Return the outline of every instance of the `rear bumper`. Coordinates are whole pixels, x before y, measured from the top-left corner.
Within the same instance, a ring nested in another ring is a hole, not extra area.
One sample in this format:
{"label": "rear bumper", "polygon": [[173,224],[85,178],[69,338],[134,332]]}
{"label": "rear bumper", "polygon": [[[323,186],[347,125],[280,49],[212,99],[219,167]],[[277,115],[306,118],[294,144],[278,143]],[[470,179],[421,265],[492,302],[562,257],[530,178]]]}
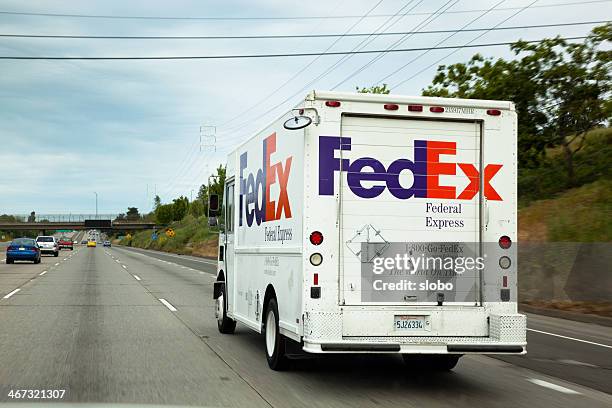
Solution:
{"label": "rear bumper", "polygon": [[468,338],[445,339],[439,338],[420,338],[414,337],[408,342],[403,339],[395,338],[374,338],[344,339],[339,342],[320,342],[305,340],[303,348],[305,352],[318,354],[331,353],[374,353],[417,354],[508,354],[519,355],[526,354],[526,343],[506,343],[485,338]]}
{"label": "rear bumper", "polygon": [[42,248],[40,249],[41,253],[54,253],[58,251],[60,249],[58,248]]}
{"label": "rear bumper", "polygon": [[38,253],[34,252],[18,251],[20,252],[9,252],[6,254],[6,258],[12,260],[33,260],[38,259],[39,255]]}
{"label": "rear bumper", "polygon": [[[394,314],[410,314],[410,312],[393,310],[367,310],[343,311],[339,313],[311,312],[304,316],[303,350],[310,353],[386,353],[421,354],[526,354],[526,316],[515,313],[497,313],[481,308],[453,309],[440,310],[437,315],[435,310],[422,310],[421,314],[426,315],[428,324],[432,329],[422,330],[418,333],[395,332],[392,328]],[[378,318],[372,320],[371,314]]]}

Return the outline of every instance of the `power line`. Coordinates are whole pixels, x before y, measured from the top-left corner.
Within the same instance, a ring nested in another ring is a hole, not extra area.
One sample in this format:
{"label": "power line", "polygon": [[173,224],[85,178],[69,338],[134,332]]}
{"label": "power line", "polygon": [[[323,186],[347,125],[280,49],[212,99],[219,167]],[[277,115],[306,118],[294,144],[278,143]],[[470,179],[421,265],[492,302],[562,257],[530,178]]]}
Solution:
{"label": "power line", "polygon": [[[499,42],[491,43],[429,47],[407,48],[387,50],[380,49],[372,50],[348,51],[319,52],[301,53],[253,54],[219,55],[195,56],[136,56],[114,57],[106,56],[96,57],[74,56],[0,56],[1,60],[203,60],[226,59],[243,59],[266,58],[294,57],[344,55],[369,54],[387,52],[392,52],[396,53],[435,50],[466,48],[486,47],[510,45],[515,42]],[[588,38],[585,36],[579,36],[573,37],[558,38],[561,40],[576,40]],[[538,43],[545,40],[531,40],[523,42],[528,43]]]}
{"label": "power line", "polygon": [[[274,90],[268,94],[263,98],[239,114],[223,122],[219,127],[223,127],[241,117],[247,112],[249,112],[258,107],[261,103],[266,101],[284,87],[295,79],[303,72],[311,66],[318,60],[320,59],[322,55],[318,55],[306,65],[294,74]],[[345,32],[346,35],[383,2],[380,0],[361,17],[363,17],[349,27]],[[343,37],[340,37],[331,43],[324,51],[325,52],[331,50],[333,46],[337,44]]]}
{"label": "power line", "polygon": [[[433,63],[422,69],[416,73],[405,79],[396,84],[395,87],[399,86],[412,79],[426,70],[437,64],[455,53],[461,49],[471,47],[471,43],[484,36],[488,32],[483,32],[469,41],[462,47],[457,48],[443,57],[437,60]],[[534,1],[521,9],[515,12],[506,18],[501,21],[496,25],[493,28],[498,26],[502,24],[511,19],[525,10],[533,6],[538,0],[534,0]],[[403,66],[399,69],[401,70],[406,67]],[[399,71],[395,70],[394,73]]]}
{"label": "power line", "polygon": [[[352,57],[344,55],[321,73],[288,97],[275,105],[269,108],[264,112],[256,117],[255,120],[258,120],[272,112],[287,102],[319,80],[329,74]],[[376,28],[375,33],[380,32],[380,30],[387,30],[399,21],[401,18],[393,22],[391,21],[407,7],[411,4],[407,2],[407,4],[394,13],[394,15],[386,20]],[[353,50],[362,50],[373,41],[373,39],[369,41],[369,36],[351,49]],[[251,123],[254,119],[251,119],[223,131],[226,133],[242,127]],[[424,1],[420,0],[415,4],[406,12],[401,16],[403,17],[408,14]],[[445,4],[436,10],[437,13],[448,4],[454,0],[448,0]],[[242,136],[239,135],[229,139],[235,139]],[[433,17],[429,16],[425,20],[431,19]]]}
{"label": "power line", "polygon": [[[74,14],[66,13],[42,13],[11,11],[0,11],[0,15],[47,17],[79,18],[98,19],[122,19],[127,20],[131,19],[142,20],[197,20],[220,21],[251,21],[274,20],[310,20],[325,19],[329,20],[338,19],[355,19],[362,17],[358,15],[349,15],[327,16],[322,15],[306,16],[272,16],[232,17],[210,16],[206,17],[202,16],[191,17],[183,16],[169,16],[107,15]],[[531,8],[544,8],[568,6],[604,3],[612,1],[612,0],[593,0],[588,1],[557,3],[535,6]],[[461,14],[474,13],[486,11],[486,9],[469,9],[449,12],[449,14]],[[523,7],[508,7],[496,9],[498,11],[518,10]],[[393,16],[390,14],[377,14],[368,16],[374,18],[388,17]],[[431,15],[436,13],[430,12],[423,12],[414,15]]]}
{"label": "power line", "polygon": [[240,40],[263,39],[289,39],[312,38],[360,37],[371,36],[389,36],[412,35],[432,34],[491,31],[528,29],[588,25],[609,23],[611,20],[601,20],[597,21],[576,22],[564,23],[514,26],[504,27],[480,28],[449,30],[437,30],[394,32],[368,33],[347,33],[288,35],[257,35],[235,36],[210,36],[206,35],[202,36],[124,36],[106,35],[102,36],[90,35],[57,35],[35,34],[0,34],[0,37],[11,38],[31,38],[54,39],[97,39],[120,40]]}
{"label": "power line", "polygon": [[[374,56],[371,60],[350,74],[341,81],[335,85],[331,89],[333,90],[340,86],[358,74],[366,69],[370,66],[386,56],[387,52]],[[498,6],[502,4],[506,0],[501,0],[491,7],[471,20],[460,28],[460,30],[465,29],[474,22],[478,20],[493,10]],[[394,49],[396,46],[400,45],[408,39],[412,37],[412,35],[406,35],[399,41],[395,43],[390,47],[388,47],[388,50]],[[434,47],[440,45],[450,38],[458,33],[460,31],[455,31],[441,41],[435,44]]]}

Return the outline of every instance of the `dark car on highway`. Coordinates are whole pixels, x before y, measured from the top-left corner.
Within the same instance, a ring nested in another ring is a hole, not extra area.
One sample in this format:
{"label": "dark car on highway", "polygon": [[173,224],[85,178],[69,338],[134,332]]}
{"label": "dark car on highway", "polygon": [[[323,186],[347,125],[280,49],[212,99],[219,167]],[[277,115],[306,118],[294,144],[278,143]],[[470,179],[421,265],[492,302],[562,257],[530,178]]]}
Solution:
{"label": "dark car on highway", "polygon": [[6,253],[6,263],[11,265],[15,261],[31,261],[36,264],[41,262],[41,252],[35,240],[30,238],[19,238],[14,240],[13,240],[7,248]]}

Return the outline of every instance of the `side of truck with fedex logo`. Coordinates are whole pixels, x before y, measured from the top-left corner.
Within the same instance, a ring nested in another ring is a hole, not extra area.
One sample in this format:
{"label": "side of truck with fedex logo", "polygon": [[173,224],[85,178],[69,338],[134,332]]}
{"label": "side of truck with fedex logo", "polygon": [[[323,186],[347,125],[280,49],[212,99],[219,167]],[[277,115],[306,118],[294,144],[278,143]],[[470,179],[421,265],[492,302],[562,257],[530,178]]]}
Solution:
{"label": "side of truck with fedex logo", "polygon": [[441,369],[452,369],[462,354],[523,354],[526,350],[526,318],[517,312],[517,201],[516,114],[510,102],[341,93],[313,91],[296,107],[236,148],[228,157],[219,248],[218,275],[214,286],[215,312],[221,333],[233,333],[237,322],[265,335],[266,356],[271,369],[285,368],[293,353],[400,353],[409,364],[422,364]]}

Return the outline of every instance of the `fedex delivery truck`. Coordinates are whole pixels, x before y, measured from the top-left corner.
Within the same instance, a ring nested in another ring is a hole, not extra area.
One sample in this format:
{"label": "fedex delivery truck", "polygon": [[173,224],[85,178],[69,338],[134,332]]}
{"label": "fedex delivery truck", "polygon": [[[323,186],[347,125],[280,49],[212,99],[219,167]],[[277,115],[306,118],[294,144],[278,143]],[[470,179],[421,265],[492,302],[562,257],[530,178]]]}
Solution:
{"label": "fedex delivery truck", "polygon": [[283,369],[296,349],[302,353],[401,353],[408,364],[423,364],[429,368],[452,369],[463,354],[522,354],[526,352],[526,317],[517,313],[517,115],[511,102],[326,92],[313,91],[296,107],[237,147],[227,158],[217,277],[214,287],[218,328],[223,333],[233,333],[237,321],[264,335],[267,361],[272,369]]}

